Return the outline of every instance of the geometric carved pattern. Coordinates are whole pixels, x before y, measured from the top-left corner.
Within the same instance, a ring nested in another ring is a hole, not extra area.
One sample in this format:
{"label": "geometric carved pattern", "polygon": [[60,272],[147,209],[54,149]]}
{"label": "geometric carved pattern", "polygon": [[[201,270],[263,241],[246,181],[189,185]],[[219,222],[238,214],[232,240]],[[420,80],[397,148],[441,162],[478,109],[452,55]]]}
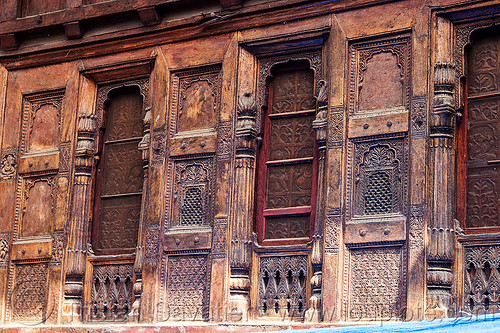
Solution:
{"label": "geometric carved pattern", "polygon": [[90,305],[90,318],[93,320],[103,321],[110,320],[114,321],[119,320],[126,320],[131,309],[133,292],[133,264],[125,264],[115,265],[93,265],[91,298]]}
{"label": "geometric carved pattern", "polygon": [[208,255],[191,255],[189,256],[170,256],[168,259],[168,266],[167,270],[168,274],[167,287],[167,313],[170,318],[183,318],[186,320],[208,320],[208,274]]}
{"label": "geometric carved pattern", "polygon": [[328,208],[326,214],[325,233],[324,231],[325,243],[325,252],[330,253],[338,253],[339,247],[339,242],[340,232],[342,225],[342,219],[341,212],[340,208]]}
{"label": "geometric carved pattern", "polygon": [[[409,75],[410,73],[410,38],[406,37],[399,37],[395,38],[371,42],[364,42],[352,44],[349,48],[350,58],[350,69],[349,114],[368,112],[372,110],[383,110],[404,107],[408,110],[410,87]],[[383,81],[383,85],[377,83]]]}
{"label": "geometric carved pattern", "polygon": [[65,235],[64,230],[60,230],[58,231],[54,231],[53,234],[53,241],[52,252],[51,265],[56,266],[60,266],[62,262],[64,252],[65,244]]}
{"label": "geometric carved pattern", "polygon": [[403,287],[404,281],[401,273],[405,268],[402,262],[402,247],[396,247],[376,248],[362,248],[350,250],[351,264],[351,277],[348,315],[350,319],[381,318],[398,318],[401,314],[402,299],[405,291]]}
{"label": "geometric carved pattern", "polygon": [[146,244],[145,257],[145,261],[149,263],[154,262],[158,259],[159,253],[159,248],[160,228],[158,224],[149,224],[146,229]]}
{"label": "geometric carved pattern", "polygon": [[394,213],[399,211],[400,173],[399,162],[396,156],[396,150],[386,143],[378,143],[363,147],[359,146],[359,148],[366,148],[357,150],[357,163],[358,169],[356,189],[356,214],[361,215],[372,215],[388,213]]}
{"label": "geometric carved pattern", "polygon": [[15,283],[10,297],[12,304],[12,319],[15,321],[43,321],[46,315],[47,297],[48,263],[25,264],[15,265]]}
{"label": "geometric carved pattern", "polygon": [[211,225],[211,211],[209,211],[209,200],[211,191],[212,165],[214,160],[210,159],[184,160],[175,163],[175,186],[173,198],[174,204],[174,220],[175,226],[184,227]]}
{"label": "geometric carved pattern", "polygon": [[281,317],[286,316],[293,318],[301,317],[304,315],[306,306],[307,266],[307,256],[296,255],[296,256],[261,257],[260,262],[259,291],[258,309],[261,316]]}
{"label": "geometric carved pattern", "polygon": [[500,246],[484,246],[480,247],[465,247],[465,270],[464,293],[464,305],[466,310],[470,313],[487,313],[499,312],[500,308]]}
{"label": "geometric carved pattern", "polygon": [[410,208],[411,212],[410,222],[409,241],[408,240],[410,250],[422,250],[424,245],[424,212],[425,208],[424,204],[412,204]]}

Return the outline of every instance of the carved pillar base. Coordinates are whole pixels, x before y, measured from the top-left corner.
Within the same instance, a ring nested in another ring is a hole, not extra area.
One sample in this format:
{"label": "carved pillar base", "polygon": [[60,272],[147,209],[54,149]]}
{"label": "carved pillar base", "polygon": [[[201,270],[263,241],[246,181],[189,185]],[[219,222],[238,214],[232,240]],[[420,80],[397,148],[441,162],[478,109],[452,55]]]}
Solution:
{"label": "carved pillar base", "polygon": [[84,277],[77,277],[73,278],[67,278],[65,285],[64,295],[64,299],[61,318],[62,323],[67,324],[77,324],[83,322],[83,291],[84,287],[82,281]]}
{"label": "carved pillar base", "polygon": [[134,299],[133,303],[132,304],[131,310],[128,316],[128,322],[136,323],[139,322],[140,318],[139,316],[140,312],[141,297],[142,289],[142,276],[136,275],[136,280],[133,287]]}
{"label": "carved pillar base", "polygon": [[243,321],[248,319],[248,315],[250,307],[250,299],[249,295],[250,289],[250,285],[249,270],[238,270],[232,269],[230,278],[229,283],[230,288],[228,321],[237,322]]}
{"label": "carved pillar base", "polygon": [[305,321],[310,322],[318,322],[322,321],[321,304],[321,295],[322,277],[322,273],[321,269],[316,271],[311,279],[312,294],[309,300],[308,309],[305,315]]}
{"label": "carved pillar base", "polygon": [[427,294],[426,317],[430,319],[439,318],[446,318],[454,315],[454,303],[451,291],[453,276],[451,265],[451,263],[447,264],[439,263],[439,265],[429,265],[427,272]]}

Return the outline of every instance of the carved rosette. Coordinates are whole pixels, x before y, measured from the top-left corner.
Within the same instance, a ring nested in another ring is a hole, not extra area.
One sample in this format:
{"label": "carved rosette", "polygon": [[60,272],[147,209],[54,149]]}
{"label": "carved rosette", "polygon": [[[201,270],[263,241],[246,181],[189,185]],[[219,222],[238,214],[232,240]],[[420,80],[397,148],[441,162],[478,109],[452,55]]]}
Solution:
{"label": "carved rosette", "polygon": [[434,95],[432,103],[432,112],[430,122],[430,143],[432,182],[430,187],[433,191],[431,198],[430,220],[428,230],[429,243],[427,249],[427,311],[428,315],[440,317],[447,317],[453,314],[453,301],[451,291],[453,280],[452,266],[454,259],[455,242],[453,217],[451,208],[453,204],[453,188],[452,184],[454,172],[453,168],[454,162],[453,141],[457,116],[454,105],[454,92],[455,68],[453,64],[447,63],[436,63],[434,70]]}
{"label": "carved rosette", "polygon": [[240,96],[238,104],[236,135],[236,163],[235,180],[236,188],[235,207],[239,207],[233,214],[234,226],[231,237],[231,247],[230,260],[231,274],[229,283],[230,287],[229,306],[230,314],[236,317],[247,316],[250,306],[250,299],[249,295],[250,289],[251,244],[251,221],[253,221],[253,195],[255,160],[256,142],[257,133],[256,124],[256,103],[254,95],[248,92]]}

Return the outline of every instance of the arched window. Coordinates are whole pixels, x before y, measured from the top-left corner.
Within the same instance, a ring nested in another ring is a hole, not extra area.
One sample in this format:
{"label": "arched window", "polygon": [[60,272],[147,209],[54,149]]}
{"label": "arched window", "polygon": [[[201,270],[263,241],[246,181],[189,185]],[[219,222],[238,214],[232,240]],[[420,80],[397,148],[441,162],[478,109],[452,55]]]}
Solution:
{"label": "arched window", "polygon": [[265,244],[290,244],[307,242],[311,235],[315,209],[316,179],[316,153],[314,135],[312,124],[315,117],[314,74],[312,70],[300,63],[276,68],[269,83],[269,99],[268,106],[263,119],[263,141],[259,154],[257,180],[256,217],[259,238],[259,242]]}
{"label": "arched window", "polygon": [[466,98],[464,115],[459,136],[459,177],[458,217],[459,221],[465,221],[465,229],[469,232],[476,233],[481,232],[500,231],[500,107],[500,65],[499,61],[500,41],[500,29],[496,28],[483,31],[472,37],[472,42],[467,57],[467,81],[465,94]]}
{"label": "arched window", "polygon": [[143,167],[141,153],[138,149],[138,145],[143,135],[143,123],[142,118],[143,102],[142,97],[137,87],[124,87],[110,93],[108,106],[105,113],[100,139],[99,160],[96,177],[96,187],[92,244],[96,253],[121,253],[135,250],[137,240],[141,209],[143,182]]}

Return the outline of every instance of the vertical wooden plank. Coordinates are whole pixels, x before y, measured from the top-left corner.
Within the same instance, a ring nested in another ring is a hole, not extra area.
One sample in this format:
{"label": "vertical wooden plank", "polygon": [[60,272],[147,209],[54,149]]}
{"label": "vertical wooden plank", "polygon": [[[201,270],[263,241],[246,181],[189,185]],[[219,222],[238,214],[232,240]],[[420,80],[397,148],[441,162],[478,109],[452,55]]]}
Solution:
{"label": "vertical wooden plank", "polygon": [[[236,78],[238,70],[238,43],[237,34],[234,34],[232,39],[223,58],[222,69],[223,76],[222,79],[220,113],[218,127],[218,135],[216,155],[217,162],[216,167],[216,182],[215,219],[214,221],[212,253],[212,268],[210,286],[210,313],[209,317],[211,321],[225,321],[225,310],[227,306],[228,292],[228,258],[226,249],[227,239],[227,229],[230,199],[231,195],[231,186],[230,181],[233,177],[231,165],[232,163],[232,149],[227,146],[228,142],[232,142],[234,118],[236,113],[235,92],[236,94]],[[222,290],[225,292],[213,292],[217,290]]]}
{"label": "vertical wooden plank", "polygon": [[143,267],[143,276],[140,315],[140,322],[147,323],[155,322],[158,317],[157,309],[160,298],[160,260],[161,243],[163,226],[161,222],[164,215],[164,197],[166,178],[165,164],[167,133],[166,125],[168,115],[167,111],[168,93],[170,86],[170,73],[168,64],[161,49],[157,47],[155,51],[156,59],[154,68],[151,74],[150,84],[149,105],[151,105],[152,128],[151,133],[151,148],[149,173],[148,196],[146,211],[146,240],[145,259]]}
{"label": "vertical wooden plank", "polygon": [[344,99],[344,83],[345,75],[347,42],[341,25],[334,14],[332,18],[332,31],[326,45],[326,53],[328,68],[326,78],[330,83],[328,122],[327,161],[326,175],[327,179],[325,187],[326,193],[326,215],[324,237],[325,238],[323,272],[323,321],[335,321],[341,318],[343,261],[342,260],[344,253],[342,235],[342,212],[344,184],[344,156],[343,158],[345,132]]}
{"label": "vertical wooden plank", "polygon": [[411,78],[412,94],[410,106],[410,136],[409,183],[410,209],[408,229],[407,305],[406,316],[407,320],[423,320],[425,304],[425,250],[424,246],[426,233],[426,200],[425,196],[426,186],[426,170],[427,160],[426,137],[429,100],[428,102],[429,58],[429,41],[428,32],[430,28],[429,15],[429,9],[424,6],[417,16],[413,27],[412,42],[412,59]]}

